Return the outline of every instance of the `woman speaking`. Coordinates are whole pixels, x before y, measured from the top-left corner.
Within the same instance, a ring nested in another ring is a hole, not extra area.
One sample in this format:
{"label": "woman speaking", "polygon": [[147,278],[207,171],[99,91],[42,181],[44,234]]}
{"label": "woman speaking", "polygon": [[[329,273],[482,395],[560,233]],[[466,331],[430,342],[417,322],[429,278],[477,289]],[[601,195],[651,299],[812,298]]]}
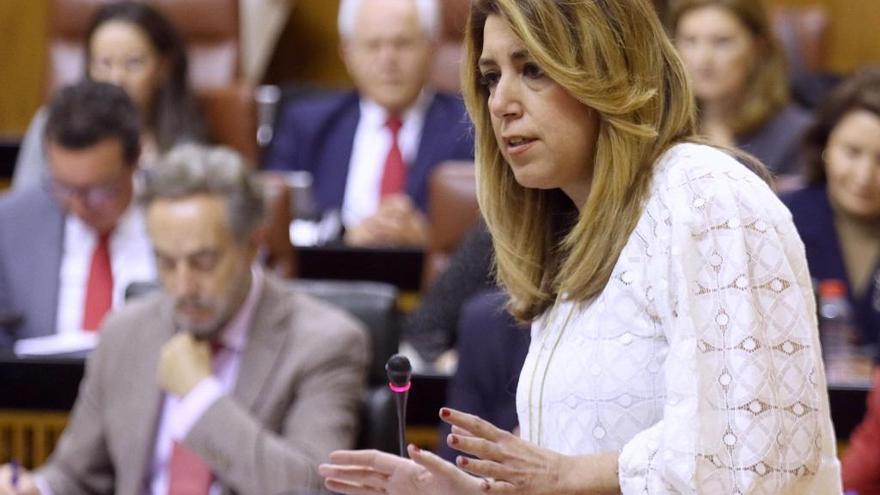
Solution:
{"label": "woman speaking", "polygon": [[694,103],[685,70],[648,0],[476,0],[471,6],[462,79],[466,102],[476,130],[476,157],[480,205],[493,238],[499,282],[510,296],[509,311],[531,324],[531,344],[516,392],[520,437],[504,432],[478,418],[445,408],[439,415],[454,427],[446,443],[464,453],[454,466],[410,445],[411,460],[373,451],[337,451],[321,469],[329,489],[347,494],[588,493],[684,493],[765,494],[840,493],[840,477],[816,327],[815,307],[803,247],[788,213],[756,171],[765,174],[760,164],[744,165],[727,151],[702,144],[695,137]]}

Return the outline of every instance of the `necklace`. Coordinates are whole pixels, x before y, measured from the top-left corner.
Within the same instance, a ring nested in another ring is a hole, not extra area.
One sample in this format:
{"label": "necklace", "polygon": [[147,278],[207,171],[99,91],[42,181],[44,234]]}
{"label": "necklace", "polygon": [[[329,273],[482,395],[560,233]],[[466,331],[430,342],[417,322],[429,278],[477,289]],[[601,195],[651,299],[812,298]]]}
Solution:
{"label": "necklace", "polygon": [[529,421],[529,441],[539,446],[542,446],[543,428],[543,401],[545,385],[551,362],[571,319],[577,304],[572,301],[571,306],[550,350],[541,377],[537,401],[537,435],[534,434],[536,424],[534,420],[536,403],[534,399],[535,383],[538,373],[538,368],[545,350],[547,341],[550,337],[548,329],[556,319],[556,314],[560,304],[560,296],[558,296],[542,326],[541,333],[543,334],[538,352],[530,378],[528,407]]}

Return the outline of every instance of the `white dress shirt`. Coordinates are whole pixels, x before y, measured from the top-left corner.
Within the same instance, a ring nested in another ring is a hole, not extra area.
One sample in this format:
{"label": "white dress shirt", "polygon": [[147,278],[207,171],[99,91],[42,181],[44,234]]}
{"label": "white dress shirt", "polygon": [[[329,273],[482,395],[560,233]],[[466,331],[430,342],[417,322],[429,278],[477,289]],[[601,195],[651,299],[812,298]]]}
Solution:
{"label": "white dress shirt", "polygon": [[[388,117],[388,112],[378,104],[365,98],[360,99],[360,117],[354,137],[341,215],[343,223],[346,227],[354,226],[377,211],[380,203],[380,191],[385,162],[392,144],[392,135],[386,124]],[[404,162],[409,170],[417,155],[425,116],[434,96],[433,92],[423,90],[414,104],[401,115],[402,125],[398,135],[398,143]]]}
{"label": "white dress shirt", "polygon": [[605,288],[598,296],[581,304],[564,299],[533,323],[530,349],[519,380],[517,407],[523,438],[565,455],[619,451],[619,477],[622,494],[718,493],[765,494],[840,493],[840,475],[818,338],[815,306],[803,246],[788,212],[766,184],[725,153],[707,146],[688,144],[672,147],[656,165],[651,192],[640,219],[622,251]]}
{"label": "white dress shirt", "polygon": [[[62,255],[59,279],[59,286],[56,328],[57,333],[81,332],[82,328],[87,287],[93,253],[98,239],[98,234],[75,215],[70,214],[65,217]],[[146,230],[144,215],[141,208],[133,204],[123,213],[109,239],[109,249],[113,282],[112,299],[112,308],[116,309],[123,306],[125,289],[131,282],[153,282],[157,278],[153,249]]]}
{"label": "white dress shirt", "polygon": [[[242,356],[247,340],[247,334],[261,290],[263,277],[261,269],[256,264],[252,269],[251,287],[242,306],[223,331],[221,341],[224,347],[216,352],[212,361],[213,375],[199,383],[182,399],[169,394],[165,394],[149,473],[145,482],[150,483],[145,493],[152,495],[167,495],[170,471],[169,467],[174,441],[182,442],[191,429],[212,404],[222,396],[232,392],[238,375]],[[211,486],[210,495],[217,495],[221,493],[221,485],[215,481]]]}

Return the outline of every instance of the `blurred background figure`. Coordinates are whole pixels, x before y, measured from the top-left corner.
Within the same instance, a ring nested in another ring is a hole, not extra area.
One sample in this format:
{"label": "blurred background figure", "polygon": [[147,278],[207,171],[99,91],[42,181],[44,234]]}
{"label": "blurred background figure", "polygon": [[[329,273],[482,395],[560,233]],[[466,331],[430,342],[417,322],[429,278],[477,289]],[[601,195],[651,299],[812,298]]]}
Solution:
{"label": "blurred background figure", "polygon": [[804,154],[807,188],[781,196],[792,213],[795,224],[804,242],[811,276],[819,281],[840,280],[854,315],[857,342],[863,345],[876,344],[880,325],[880,198],[880,68],[871,68],[863,71],[841,84],[817,110],[814,123],[805,135]]}
{"label": "blurred background figure", "polygon": [[306,170],[312,173],[315,200],[320,211],[339,211],[346,230],[345,240],[348,244],[365,246],[394,245],[422,246],[426,243],[428,230],[424,212],[427,207],[427,181],[435,164],[445,160],[473,158],[473,147],[461,98],[426,87],[440,25],[439,1],[433,0],[342,0],[338,19],[342,56],[356,90],[309,97],[294,101],[284,108],[266,163],[266,168],[278,170]]}
{"label": "blurred background figure", "polygon": [[133,204],[133,175],[138,161],[140,132],[137,109],[125,91],[114,85],[86,80],[58,92],[47,109],[43,141],[49,161],[42,184],[15,190],[0,197],[0,310],[19,314],[23,319],[18,328],[0,328],[0,349],[17,339],[97,330],[107,312],[123,305],[127,286],[133,282],[154,281],[156,276],[155,264],[141,209]]}
{"label": "blurred background figure", "polygon": [[[529,325],[518,324],[506,309],[508,297],[501,289],[495,288],[481,292],[467,299],[459,310],[456,341],[457,367],[448,385],[445,406],[479,416],[506,431],[512,431],[519,426],[516,410],[516,392],[521,370],[528,351],[530,340]],[[438,437],[438,455],[451,462],[462,453],[449,447],[446,440],[451,431],[450,425],[441,422]]]}
{"label": "blurred background figure", "polygon": [[799,175],[798,148],[803,131],[809,123],[808,113],[790,102],[784,55],[773,35],[762,0],[671,0],[670,5],[669,25],[677,47],[689,71],[698,102],[700,131],[716,144],[738,147],[756,156],[776,175]]}
{"label": "blurred background figure", "polygon": [[20,473],[18,490],[11,490],[10,467],[0,465],[0,494],[20,494],[79,493],[138,493],[204,495],[221,493],[272,494],[319,489],[316,465],[334,449],[352,445],[357,427],[357,413],[369,353],[364,327],[338,309],[307,296],[263,270],[255,262],[264,208],[260,187],[239,155],[228,149],[188,144],[173,148],[145,178],[142,199],[163,290],[144,296],[107,320],[97,349],[93,352],[71,420],[50,460],[34,474]]}
{"label": "blurred background figure", "polygon": [[448,264],[425,291],[417,308],[407,316],[402,327],[402,340],[416,351],[420,360],[427,364],[438,364],[440,369],[449,369],[445,364],[435,362],[440,358],[445,362],[444,354],[455,347],[458,324],[463,306],[469,299],[496,286],[493,271],[493,257],[491,237],[483,221],[479,223],[468,231],[458,247],[451,256]]}
{"label": "blurred background figure", "polygon": [[[188,63],[184,45],[178,33],[168,20],[154,8],[142,3],[124,1],[101,6],[90,22],[83,44],[86,55],[85,78],[119,85],[129,94],[140,112],[142,123],[140,165],[148,165],[154,161],[159,153],[166,151],[178,142],[203,140],[205,133],[202,119],[188,81]],[[46,111],[42,108],[36,114],[23,141],[16,165],[13,183],[15,188],[31,186],[39,182],[46,170],[46,158],[42,143],[42,136],[46,121]]]}

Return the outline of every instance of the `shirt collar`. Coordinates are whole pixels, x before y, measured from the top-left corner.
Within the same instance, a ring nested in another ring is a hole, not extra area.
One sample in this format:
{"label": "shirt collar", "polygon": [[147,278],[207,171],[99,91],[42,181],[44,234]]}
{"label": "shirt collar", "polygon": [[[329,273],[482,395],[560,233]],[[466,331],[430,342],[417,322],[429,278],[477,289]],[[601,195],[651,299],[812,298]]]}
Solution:
{"label": "shirt collar", "polygon": [[[373,127],[381,128],[385,126],[389,114],[386,109],[374,101],[365,96],[361,96],[359,104],[361,116],[360,118]],[[424,115],[433,100],[435,92],[424,87],[420,92],[415,102],[402,113],[401,120],[405,125],[415,117]]]}

